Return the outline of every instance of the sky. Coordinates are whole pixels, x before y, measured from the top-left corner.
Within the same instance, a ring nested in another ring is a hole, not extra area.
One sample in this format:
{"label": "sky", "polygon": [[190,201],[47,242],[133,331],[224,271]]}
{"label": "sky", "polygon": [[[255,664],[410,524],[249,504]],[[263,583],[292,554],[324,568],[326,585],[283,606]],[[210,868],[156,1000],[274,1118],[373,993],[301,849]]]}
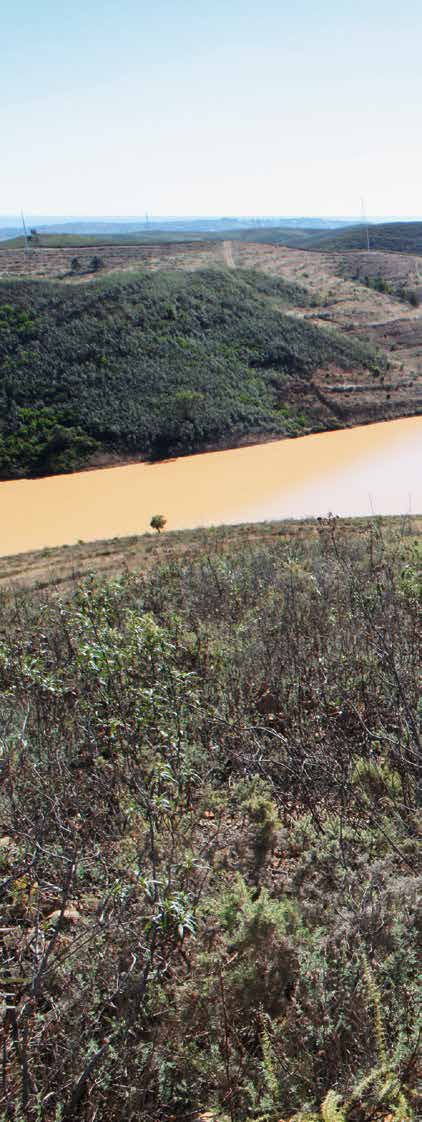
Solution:
{"label": "sky", "polygon": [[358,0],[344,5],[332,0],[150,0],[23,0],[3,6],[0,123],[1,137],[0,214],[17,213],[21,207],[35,215],[218,215],[359,215],[363,195],[368,216],[422,216],[422,70],[419,57],[422,39],[422,4],[417,0],[398,5],[396,0]]}

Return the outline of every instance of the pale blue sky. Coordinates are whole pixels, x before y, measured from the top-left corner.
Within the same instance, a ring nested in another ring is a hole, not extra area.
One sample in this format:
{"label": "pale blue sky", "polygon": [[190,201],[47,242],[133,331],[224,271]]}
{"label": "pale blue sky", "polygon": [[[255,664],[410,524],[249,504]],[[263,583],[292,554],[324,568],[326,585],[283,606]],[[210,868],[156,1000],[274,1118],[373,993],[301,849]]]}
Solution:
{"label": "pale blue sky", "polygon": [[0,129],[1,133],[0,215],[15,212],[22,206],[35,214],[110,215],[221,214],[358,215],[363,194],[369,215],[422,215],[421,80],[422,4],[416,0],[398,6],[397,0],[358,0],[343,7],[335,0],[261,0],[260,4],[245,0],[150,0],[72,0],[64,5],[56,0],[9,0],[1,17]]}

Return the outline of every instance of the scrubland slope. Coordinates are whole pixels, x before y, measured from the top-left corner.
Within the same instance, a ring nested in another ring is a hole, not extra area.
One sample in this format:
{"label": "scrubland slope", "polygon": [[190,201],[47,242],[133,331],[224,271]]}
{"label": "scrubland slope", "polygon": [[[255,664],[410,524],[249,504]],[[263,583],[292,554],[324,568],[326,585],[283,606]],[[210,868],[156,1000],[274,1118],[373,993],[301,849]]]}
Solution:
{"label": "scrubland slope", "polygon": [[2,729],[1,844],[3,907],[3,990],[6,1010],[1,1094],[6,1118],[122,1122],[191,1117],[207,1109],[236,1122],[302,1117],[326,1120],[411,1122],[418,1114],[418,824],[420,820],[419,698],[420,646],[420,553],[412,523],[349,528],[330,521],[293,536],[282,528],[271,538],[207,535],[176,536],[181,550],[146,570],[105,581],[95,574],[60,598],[55,593],[4,596],[0,653]]}
{"label": "scrubland slope", "polygon": [[338,332],[324,330],[285,314],[292,306],[309,302],[307,288],[280,278],[273,278],[251,271],[208,270],[191,272],[127,274],[89,284],[63,285],[24,281],[0,282],[0,353],[1,389],[0,478],[53,474],[93,463],[93,454],[157,458],[214,447],[232,446],[262,436],[289,435],[338,426],[338,415],[313,388],[313,376],[319,368],[366,372],[368,377],[379,376],[387,361],[370,346]]}

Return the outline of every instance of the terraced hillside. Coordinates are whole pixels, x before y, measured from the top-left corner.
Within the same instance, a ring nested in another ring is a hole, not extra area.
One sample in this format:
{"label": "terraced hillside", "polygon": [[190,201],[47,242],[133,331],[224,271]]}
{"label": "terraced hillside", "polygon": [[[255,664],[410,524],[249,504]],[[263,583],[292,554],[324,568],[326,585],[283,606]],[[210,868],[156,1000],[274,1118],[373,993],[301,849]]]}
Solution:
{"label": "terraced hillside", "polygon": [[[389,364],[389,374],[374,382],[360,376],[347,380],[342,372],[330,373],[329,378],[322,370],[315,379],[332,406],[345,421],[353,417],[365,420],[373,413],[374,420],[381,403],[386,410],[402,410],[404,414],[419,414],[422,408],[422,307],[398,296],[398,291],[419,288],[422,276],[420,259],[409,255],[359,252],[351,254],[325,253],[274,246],[231,243],[237,269],[257,269],[307,288],[310,303],[290,309],[289,313],[318,325],[331,326],[353,337],[370,341],[383,352]],[[363,283],[365,276],[372,273],[373,278],[382,276],[391,292],[382,292]]]}
{"label": "terraced hillside", "polygon": [[[33,247],[27,251],[21,246],[0,246],[0,278],[54,279],[66,283],[74,283],[82,280],[92,280],[95,275],[92,265],[94,257],[99,263],[99,269],[108,272],[116,270],[137,270],[141,267],[148,269],[164,267],[168,269],[177,268],[188,269],[223,263],[222,241],[181,241],[151,244],[127,244],[123,243],[95,244],[95,239],[93,244],[84,246],[72,245],[56,248]],[[72,272],[72,264],[76,259],[79,264],[76,270]]]}

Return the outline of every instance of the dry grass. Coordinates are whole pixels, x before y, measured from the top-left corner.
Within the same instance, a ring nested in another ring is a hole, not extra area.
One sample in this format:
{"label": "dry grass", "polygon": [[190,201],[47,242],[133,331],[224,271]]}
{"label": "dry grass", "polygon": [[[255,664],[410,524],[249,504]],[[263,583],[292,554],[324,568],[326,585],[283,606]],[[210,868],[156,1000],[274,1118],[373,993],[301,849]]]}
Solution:
{"label": "dry grass", "polygon": [[[245,544],[251,545],[283,538],[295,541],[301,538],[315,538],[318,533],[318,520],[309,519],[300,521],[293,520],[171,532],[159,536],[151,533],[132,537],[90,542],[82,542],[74,546],[64,546],[0,558],[0,587],[4,593],[18,589],[39,590],[50,588],[71,589],[81,578],[94,571],[109,578],[127,572],[147,572],[163,562],[187,556],[190,560],[201,553],[216,554],[237,549],[240,553]],[[422,538],[422,516],[379,518],[378,523],[389,531],[405,524],[408,531],[416,538]],[[344,537],[364,534],[370,520],[365,518],[337,519],[338,533]]]}

